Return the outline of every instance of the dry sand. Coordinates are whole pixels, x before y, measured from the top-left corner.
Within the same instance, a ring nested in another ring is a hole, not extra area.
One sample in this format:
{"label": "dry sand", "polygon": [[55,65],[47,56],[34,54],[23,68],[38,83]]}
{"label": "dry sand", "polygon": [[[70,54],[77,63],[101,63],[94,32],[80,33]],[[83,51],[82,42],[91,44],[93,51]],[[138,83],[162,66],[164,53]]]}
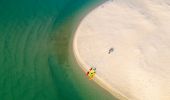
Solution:
{"label": "dry sand", "polygon": [[[120,99],[141,100],[170,100],[170,1],[166,0],[113,0],[105,3],[98,7],[85,17],[82,21],[76,32],[73,45],[76,58],[79,63],[84,70],[88,70],[92,66],[97,67],[97,75],[95,81],[114,95],[118,96]],[[108,54],[109,48],[114,48],[114,51],[112,53]]]}

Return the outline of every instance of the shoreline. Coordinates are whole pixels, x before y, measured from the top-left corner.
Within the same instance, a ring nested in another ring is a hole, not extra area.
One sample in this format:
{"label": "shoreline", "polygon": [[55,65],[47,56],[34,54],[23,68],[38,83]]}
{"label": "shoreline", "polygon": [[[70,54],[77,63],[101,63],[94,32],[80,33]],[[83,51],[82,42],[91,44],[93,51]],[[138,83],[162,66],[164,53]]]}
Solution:
{"label": "shoreline", "polygon": [[[93,80],[95,82],[101,87],[108,91],[110,93],[117,98],[121,100],[129,100],[128,97],[127,97],[121,93],[119,91],[114,89],[108,84],[103,80],[96,74]],[[82,70],[86,73],[88,70],[88,68],[84,66],[88,66],[81,58],[78,52],[78,51],[76,43],[77,38],[77,34],[75,31],[73,38],[73,44],[72,45],[73,49],[73,53],[76,61]],[[83,66],[85,67],[82,67]]]}
{"label": "shoreline", "polygon": [[[169,74],[170,70],[168,69],[170,64],[168,60],[170,56],[169,47],[169,36],[170,36],[167,24],[170,24],[164,19],[169,19],[169,11],[164,9],[170,9],[170,7],[166,5],[163,6],[158,3],[154,1],[148,1],[134,2],[111,2],[109,1],[102,4],[94,9],[81,20],[80,24],[74,34],[72,42],[73,52],[76,61],[80,67],[85,73],[89,70],[90,66],[94,66],[97,68],[97,72],[94,81],[100,86],[106,90],[119,99],[124,100],[151,100],[154,98],[155,100],[166,99],[170,98],[169,92],[170,88],[168,83],[170,82]],[[109,48],[114,48],[115,50],[112,55],[108,55]],[[150,12],[145,9],[150,7]],[[157,8],[158,5],[161,8]],[[157,20],[153,18],[158,18]]]}

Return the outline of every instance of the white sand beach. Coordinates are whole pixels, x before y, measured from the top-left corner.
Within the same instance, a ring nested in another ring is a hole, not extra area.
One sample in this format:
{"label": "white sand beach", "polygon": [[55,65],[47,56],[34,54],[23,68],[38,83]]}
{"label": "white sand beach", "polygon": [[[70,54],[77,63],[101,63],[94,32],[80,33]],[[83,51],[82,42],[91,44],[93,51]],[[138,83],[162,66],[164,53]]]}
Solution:
{"label": "white sand beach", "polygon": [[[84,70],[88,70],[91,67],[96,67],[97,71],[97,74],[94,80],[103,87],[122,100],[126,99],[133,100],[170,100],[170,1],[166,0],[114,0],[112,1],[108,1],[98,7],[92,11],[83,19],[78,28],[75,34],[74,38],[73,47],[75,56],[78,62]],[[108,53],[110,48],[115,49],[110,54]]]}

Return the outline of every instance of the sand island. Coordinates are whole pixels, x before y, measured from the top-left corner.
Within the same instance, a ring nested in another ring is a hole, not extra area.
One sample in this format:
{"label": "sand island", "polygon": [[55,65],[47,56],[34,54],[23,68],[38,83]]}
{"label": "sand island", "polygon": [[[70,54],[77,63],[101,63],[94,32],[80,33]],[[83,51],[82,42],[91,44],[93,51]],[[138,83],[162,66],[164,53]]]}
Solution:
{"label": "sand island", "polygon": [[126,1],[120,0],[115,0],[113,1],[108,1],[98,7],[92,11],[83,19],[78,28],[75,34],[74,39],[73,47],[75,56],[78,62],[82,68],[86,71],[92,66],[96,68],[96,76],[94,80],[104,88],[114,95],[123,100],[125,99],[134,100],[170,100],[170,27],[170,5],[169,7],[170,2],[167,0],[130,0]]}

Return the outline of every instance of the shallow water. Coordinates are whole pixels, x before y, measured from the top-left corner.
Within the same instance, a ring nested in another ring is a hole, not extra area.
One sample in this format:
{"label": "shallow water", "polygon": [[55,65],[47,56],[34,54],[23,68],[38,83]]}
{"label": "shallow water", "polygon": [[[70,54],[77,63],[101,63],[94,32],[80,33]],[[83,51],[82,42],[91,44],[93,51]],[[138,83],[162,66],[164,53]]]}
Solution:
{"label": "shallow water", "polygon": [[0,100],[113,100],[115,99],[111,94],[104,90],[92,81],[90,81],[86,78],[85,74],[75,62],[68,59],[72,59],[74,58],[70,51],[70,46],[72,37],[75,30],[80,21],[88,11],[95,7],[103,1],[99,0],[94,0],[92,3],[92,0],[19,0],[15,1],[11,0],[1,0],[0,3],[0,69]]}

